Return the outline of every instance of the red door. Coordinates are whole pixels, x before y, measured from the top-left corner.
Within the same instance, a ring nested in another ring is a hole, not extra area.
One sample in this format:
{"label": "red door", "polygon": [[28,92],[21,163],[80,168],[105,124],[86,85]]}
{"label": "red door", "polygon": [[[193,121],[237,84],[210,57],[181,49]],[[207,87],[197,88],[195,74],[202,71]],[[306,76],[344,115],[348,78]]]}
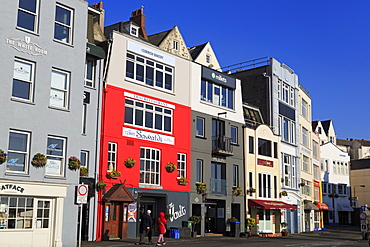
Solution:
{"label": "red door", "polygon": [[122,230],[121,232],[122,220],[121,203],[117,202],[111,202],[109,203],[105,203],[104,222],[104,227],[103,238],[106,239],[114,239],[118,238],[121,239],[122,237]]}

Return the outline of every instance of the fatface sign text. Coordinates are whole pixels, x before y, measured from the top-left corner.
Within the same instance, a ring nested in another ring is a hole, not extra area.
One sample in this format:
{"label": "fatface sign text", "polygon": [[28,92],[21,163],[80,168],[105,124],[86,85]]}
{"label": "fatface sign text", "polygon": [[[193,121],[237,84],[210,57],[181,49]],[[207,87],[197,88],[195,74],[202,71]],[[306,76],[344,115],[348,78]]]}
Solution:
{"label": "fatface sign text", "polygon": [[0,185],[0,190],[3,191],[15,193],[19,193],[17,192],[23,193],[25,189],[22,187],[18,185],[14,184],[4,184]]}

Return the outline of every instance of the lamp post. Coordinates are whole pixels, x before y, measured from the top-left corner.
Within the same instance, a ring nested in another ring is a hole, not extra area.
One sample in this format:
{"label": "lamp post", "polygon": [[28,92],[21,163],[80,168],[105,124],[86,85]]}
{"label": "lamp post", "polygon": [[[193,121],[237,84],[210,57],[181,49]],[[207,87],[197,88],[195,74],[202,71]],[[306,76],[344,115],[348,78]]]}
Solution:
{"label": "lamp post", "polygon": [[356,196],[356,187],[366,187],[366,186],[362,184],[363,185],[355,185],[354,188],[354,200],[355,202],[354,205],[356,209],[358,206],[358,200]]}

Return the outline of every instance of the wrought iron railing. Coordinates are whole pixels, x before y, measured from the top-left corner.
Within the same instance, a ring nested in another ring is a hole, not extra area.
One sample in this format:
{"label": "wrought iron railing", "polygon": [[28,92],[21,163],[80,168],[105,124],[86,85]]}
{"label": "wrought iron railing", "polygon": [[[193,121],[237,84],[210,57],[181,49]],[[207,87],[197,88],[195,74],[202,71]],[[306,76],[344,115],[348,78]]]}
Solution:
{"label": "wrought iron railing", "polygon": [[232,155],[233,153],[233,147],[231,144],[231,138],[224,136],[218,137],[220,136],[213,136],[212,139],[212,149],[213,153],[228,155]]}

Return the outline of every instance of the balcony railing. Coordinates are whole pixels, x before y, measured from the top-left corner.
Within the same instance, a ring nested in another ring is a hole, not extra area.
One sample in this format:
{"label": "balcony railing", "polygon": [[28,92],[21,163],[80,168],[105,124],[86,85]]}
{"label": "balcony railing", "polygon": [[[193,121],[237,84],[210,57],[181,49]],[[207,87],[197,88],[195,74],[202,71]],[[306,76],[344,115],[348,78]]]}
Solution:
{"label": "balcony railing", "polygon": [[227,180],[221,179],[217,179],[211,178],[210,181],[210,193],[214,195],[222,195],[226,196],[227,194],[227,189],[228,185],[227,184]]}
{"label": "balcony railing", "polygon": [[231,144],[231,138],[223,136],[219,137],[213,136],[212,139],[212,152],[216,154],[225,155],[233,155],[233,147]]}

